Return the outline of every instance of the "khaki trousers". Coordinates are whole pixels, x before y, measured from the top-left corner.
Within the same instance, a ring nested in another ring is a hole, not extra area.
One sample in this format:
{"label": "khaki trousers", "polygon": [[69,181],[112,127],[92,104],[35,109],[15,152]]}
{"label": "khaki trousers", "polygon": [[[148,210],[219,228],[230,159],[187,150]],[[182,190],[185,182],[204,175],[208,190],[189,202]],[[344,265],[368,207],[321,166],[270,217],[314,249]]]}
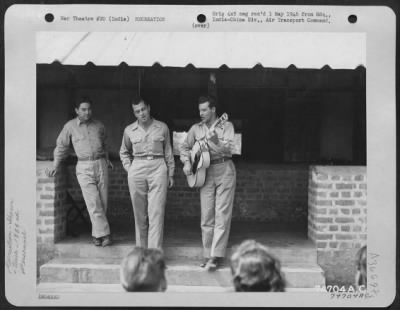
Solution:
{"label": "khaki trousers", "polygon": [[128,171],[128,182],[135,220],[135,227],[136,245],[146,248],[162,248],[164,225],[164,217],[168,183],[167,168],[164,158],[151,159],[153,160],[139,159],[134,159]]}
{"label": "khaki trousers", "polygon": [[97,238],[105,236],[110,234],[110,227],[106,215],[108,200],[108,167],[105,159],[99,159],[94,161],[78,161],[76,168],[76,173],[88,211],[92,225],[92,236]]}
{"label": "khaki trousers", "polygon": [[216,256],[224,258],[229,236],[234,198],[236,183],[236,170],[233,162],[230,159],[229,161],[212,165],[207,169],[207,173],[205,183],[200,190],[201,210],[201,222],[202,238],[204,257]]}

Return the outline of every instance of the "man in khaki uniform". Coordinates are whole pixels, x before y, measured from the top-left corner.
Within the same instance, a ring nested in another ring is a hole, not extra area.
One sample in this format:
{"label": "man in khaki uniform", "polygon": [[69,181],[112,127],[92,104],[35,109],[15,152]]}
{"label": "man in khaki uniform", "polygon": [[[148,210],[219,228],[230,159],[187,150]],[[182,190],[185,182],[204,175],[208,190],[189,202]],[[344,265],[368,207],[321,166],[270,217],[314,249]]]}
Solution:
{"label": "man in khaki uniform", "polygon": [[[206,172],[206,177],[205,184],[200,188],[201,211],[201,224],[204,261],[199,265],[209,270],[215,270],[221,264],[226,251],[229,236],[233,205],[236,182],[236,172],[234,164],[231,159],[234,136],[234,128],[232,122],[225,122],[222,128],[217,128],[214,133],[208,140],[211,163]],[[190,152],[195,142],[204,139],[210,127],[217,119],[215,102],[214,98],[209,96],[199,98],[199,109],[201,122],[193,125],[190,129],[184,141],[181,146],[180,155],[180,159],[184,165],[183,170],[186,176],[191,174]],[[215,83],[215,78],[211,76],[213,83]]]}
{"label": "man in khaki uniform", "polygon": [[104,125],[99,121],[92,118],[92,104],[89,98],[83,97],[76,105],[75,110],[77,117],[66,123],[57,139],[56,146],[54,153],[54,167],[47,172],[50,177],[55,175],[61,163],[69,154],[71,141],[78,159],[76,169],[76,173],[88,211],[92,225],[92,233],[93,241],[96,246],[107,246],[111,244],[110,228],[106,215],[108,199],[108,167],[112,168],[112,164],[108,159],[108,153],[106,150],[106,133]]}
{"label": "man in khaki uniform", "polygon": [[167,188],[173,186],[174,160],[170,140],[169,130],[166,124],[151,117],[150,112],[150,106],[141,98],[136,95],[132,102],[133,111],[137,121],[125,128],[120,151],[120,157],[124,168],[128,173],[128,184],[134,213],[135,225],[136,245],[146,248],[162,248],[165,206],[167,193]]}

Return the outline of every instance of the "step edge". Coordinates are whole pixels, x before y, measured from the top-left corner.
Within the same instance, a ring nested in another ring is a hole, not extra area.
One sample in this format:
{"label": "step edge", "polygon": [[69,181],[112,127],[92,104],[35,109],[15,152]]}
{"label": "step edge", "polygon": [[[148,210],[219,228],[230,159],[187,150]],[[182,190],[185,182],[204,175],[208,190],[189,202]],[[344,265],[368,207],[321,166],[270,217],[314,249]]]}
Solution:
{"label": "step edge", "polygon": [[[75,269],[118,269],[119,271],[120,265],[118,264],[97,264],[75,263],[46,263],[40,267],[40,270],[45,269],[57,269],[61,268],[64,269],[68,268]],[[288,272],[323,272],[322,268],[318,266],[302,267],[297,267],[283,266],[281,269],[283,273]],[[167,265],[167,272],[170,271],[205,271],[204,269],[198,266],[188,265]],[[230,267],[223,267],[215,271],[230,271]]]}
{"label": "step edge", "polygon": [[[316,246],[313,244],[308,244],[300,246],[299,245],[295,246],[286,247],[278,246],[273,246],[266,244],[267,247],[272,250],[276,249],[277,250],[287,251],[288,250],[294,251],[299,249],[305,251],[312,250],[316,250]],[[77,245],[87,247],[93,248],[95,246],[90,243],[82,243],[56,243],[54,248],[71,247],[76,247]],[[166,245],[162,248],[165,250],[166,249],[185,248],[198,249],[202,250],[202,245],[200,244],[198,245]],[[114,243],[111,247],[119,247],[123,248],[136,246],[134,242],[130,243]],[[232,246],[227,248],[227,251],[232,251],[236,246],[232,247]]]}
{"label": "step edge", "polygon": [[[78,283],[70,284],[72,283],[52,282],[42,282],[37,285],[38,292],[46,292],[69,293],[79,293],[83,294],[89,292],[97,293],[102,292],[112,293],[117,292],[126,292],[119,283],[108,284],[100,283]],[[213,289],[216,289],[222,292],[235,292],[232,287],[211,286],[195,285],[168,285],[166,293],[173,292],[179,292],[175,290],[184,289],[194,290],[197,289],[205,289],[209,291]],[[313,287],[287,287],[285,292],[320,293],[327,293],[326,288],[319,286]],[[91,291],[82,291],[82,289],[89,289],[90,287],[98,289]]]}

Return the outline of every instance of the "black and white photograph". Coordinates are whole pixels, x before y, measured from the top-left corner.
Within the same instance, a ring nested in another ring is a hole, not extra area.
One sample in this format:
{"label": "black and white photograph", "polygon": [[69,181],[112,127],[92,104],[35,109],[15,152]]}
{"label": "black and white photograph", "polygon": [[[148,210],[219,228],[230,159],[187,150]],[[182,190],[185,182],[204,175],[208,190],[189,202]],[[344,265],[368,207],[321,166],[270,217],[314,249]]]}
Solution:
{"label": "black and white photograph", "polygon": [[[9,177],[9,195],[6,201],[6,278],[15,276],[12,287],[29,273],[33,304],[72,306],[77,304],[76,296],[85,295],[84,305],[222,305],[243,306],[243,293],[257,292],[253,306],[298,304],[304,297],[311,305],[340,306],[349,303],[388,302],[391,290],[381,297],[377,286],[386,264],[394,264],[394,249],[377,250],[376,244],[383,232],[376,228],[387,222],[388,248],[393,240],[395,227],[394,150],[391,144],[383,158],[379,151],[395,138],[394,97],[392,93],[380,94],[385,87],[393,92],[394,82],[378,83],[382,76],[372,75],[380,64],[386,69],[394,57],[389,53],[387,62],[377,63],[368,45],[376,33],[369,35],[364,23],[357,29],[357,16],[348,14],[346,8],[269,6],[175,7],[150,6],[119,8],[106,12],[103,7],[77,6],[53,9],[43,6],[36,11],[45,24],[35,28],[33,38],[27,44],[33,53],[26,71],[30,81],[19,84],[15,73],[8,74],[12,91],[29,84],[29,108],[21,119],[31,139],[29,146],[31,180],[19,180],[31,185],[30,193],[15,195],[15,177]],[[176,26],[169,16],[182,13],[192,14]],[[16,170],[21,164],[20,155],[7,158]],[[35,200],[26,212],[20,201],[34,196]],[[375,107],[380,95],[388,110],[382,111]],[[387,187],[381,185],[382,172],[387,176]],[[9,106],[15,102],[20,95],[12,93]],[[24,64],[12,61],[20,73]],[[379,195],[386,193],[385,201]]]}

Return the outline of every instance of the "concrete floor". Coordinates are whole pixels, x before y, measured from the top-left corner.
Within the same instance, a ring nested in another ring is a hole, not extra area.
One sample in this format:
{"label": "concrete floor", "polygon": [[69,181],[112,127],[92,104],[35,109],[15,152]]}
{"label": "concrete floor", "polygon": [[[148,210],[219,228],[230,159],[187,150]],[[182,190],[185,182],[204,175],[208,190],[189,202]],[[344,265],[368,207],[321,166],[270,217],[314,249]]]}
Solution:
{"label": "concrete floor", "polygon": [[[231,227],[231,231],[228,245],[228,249],[238,245],[244,240],[249,239],[253,239],[266,245],[273,250],[277,248],[282,249],[291,249],[291,252],[297,254],[297,250],[307,248],[311,249],[315,248],[312,242],[308,238],[306,229],[303,225],[259,223],[251,222],[239,222],[233,221]],[[347,286],[353,284],[355,271],[354,252],[347,253],[348,251],[333,256],[331,255],[320,254],[317,259],[319,264],[325,272],[326,280],[326,285],[343,285]],[[184,221],[166,221],[164,231],[164,246],[172,248],[184,246],[188,248],[196,248],[201,249],[201,232],[199,220],[186,220]],[[110,223],[115,244],[134,244],[134,223],[130,223],[126,221],[122,221],[118,224],[115,220]],[[72,232],[77,235],[76,237],[68,236],[61,241],[63,243],[80,243],[87,244],[91,243],[90,232],[90,228],[86,226],[81,222],[70,227]]]}
{"label": "concrete floor", "polygon": [[[308,245],[312,242],[308,239],[306,230],[293,225],[246,222],[232,222],[229,240],[228,247],[236,246],[246,239],[253,239],[266,245],[272,247],[294,247]],[[164,233],[164,246],[197,246],[201,247],[201,236],[200,221],[186,220],[184,221],[169,221],[165,222]],[[131,224],[121,221],[121,223],[110,223],[113,239],[116,242],[134,242],[135,238],[134,223]],[[90,228],[81,223],[70,226],[70,231],[77,236],[68,236],[62,241],[70,240],[81,241],[90,239]]]}

